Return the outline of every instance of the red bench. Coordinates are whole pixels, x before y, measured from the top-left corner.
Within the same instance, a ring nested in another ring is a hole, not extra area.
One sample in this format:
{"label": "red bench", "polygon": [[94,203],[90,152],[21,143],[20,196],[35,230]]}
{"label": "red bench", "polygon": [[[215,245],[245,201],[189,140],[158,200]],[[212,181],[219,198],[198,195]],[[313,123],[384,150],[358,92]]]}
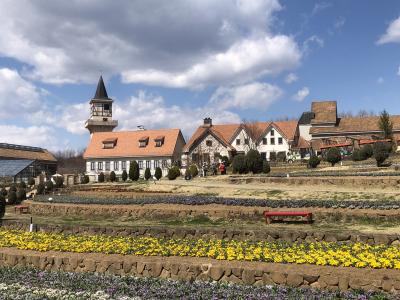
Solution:
{"label": "red bench", "polygon": [[272,222],[272,217],[278,217],[297,216],[305,217],[307,218],[307,222],[310,223],[312,222],[312,213],[310,212],[298,211],[264,211],[264,213],[263,214],[266,219],[266,223],[269,224],[273,223]]}
{"label": "red bench", "polygon": [[18,210],[20,214],[29,213],[29,206],[23,205],[18,205],[14,207],[15,211],[16,214],[17,212]]}

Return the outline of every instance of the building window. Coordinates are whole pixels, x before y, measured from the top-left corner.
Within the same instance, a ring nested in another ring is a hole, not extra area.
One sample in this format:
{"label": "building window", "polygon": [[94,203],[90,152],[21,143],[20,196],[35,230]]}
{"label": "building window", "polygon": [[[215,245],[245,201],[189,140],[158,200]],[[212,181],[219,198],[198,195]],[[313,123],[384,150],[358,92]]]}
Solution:
{"label": "building window", "polygon": [[270,133],[271,136],[274,136],[274,130],[271,130]]}
{"label": "building window", "polygon": [[278,139],[278,144],[281,145],[283,144],[283,139],[284,138],[280,137]]}
{"label": "building window", "polygon": [[247,138],[248,139],[244,139],[244,143],[245,145],[249,145],[249,139]]}
{"label": "building window", "polygon": [[90,170],[93,171],[95,170],[95,162],[91,162],[90,165]]}
{"label": "building window", "polygon": [[240,145],[240,139],[236,139],[236,145]]}
{"label": "building window", "polygon": [[197,153],[193,153],[192,156],[192,162],[198,162],[199,158],[199,157]]}
{"label": "building window", "polygon": [[114,170],[117,170],[115,171],[119,170],[119,161],[114,161]]}
{"label": "building window", "polygon": [[161,147],[164,143],[164,141],[165,137],[163,136],[158,136],[158,138],[157,136],[155,140],[156,146],[157,147]]}
{"label": "building window", "polygon": [[275,138],[271,138],[270,141],[270,143],[271,145],[275,145]]}
{"label": "building window", "polygon": [[154,168],[158,168],[159,166],[159,160],[154,160]]}
{"label": "building window", "polygon": [[126,170],[126,161],[122,161],[121,164],[122,164],[121,168],[122,166],[122,170]]}
{"label": "building window", "polygon": [[266,160],[267,156],[266,158],[267,153],[266,152],[262,152],[260,153],[263,160]]}
{"label": "building window", "polygon": [[210,146],[208,147],[212,146],[212,141],[211,140],[207,140],[206,142],[206,146]]}
{"label": "building window", "polygon": [[262,143],[263,145],[267,145],[267,138],[263,138],[262,141]]}
{"label": "building window", "polygon": [[107,161],[105,163],[105,169],[106,171],[110,171],[110,163],[111,162]]}
{"label": "building window", "polygon": [[146,147],[148,143],[149,139],[149,137],[147,136],[145,137],[143,137],[139,139],[139,147]]}
{"label": "building window", "polygon": [[167,160],[162,160],[162,166],[163,168],[167,168]]}
{"label": "building window", "polygon": [[143,161],[138,161],[138,163],[139,169],[143,169]]}
{"label": "building window", "polygon": [[146,168],[151,168],[151,161],[146,161]]}
{"label": "building window", "polygon": [[98,170],[103,170],[103,162],[98,162]]}

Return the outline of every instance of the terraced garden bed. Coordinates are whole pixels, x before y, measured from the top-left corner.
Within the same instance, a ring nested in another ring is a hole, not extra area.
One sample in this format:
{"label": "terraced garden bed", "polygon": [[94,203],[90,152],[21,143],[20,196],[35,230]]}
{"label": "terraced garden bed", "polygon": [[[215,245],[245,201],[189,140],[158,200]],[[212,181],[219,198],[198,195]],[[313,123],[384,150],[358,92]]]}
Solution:
{"label": "terraced garden bed", "polygon": [[340,299],[359,300],[363,299],[380,300],[388,300],[395,299],[393,295],[380,292],[352,291],[343,292],[337,291],[328,291],[306,288],[299,288],[267,285],[260,287],[204,282],[189,282],[150,278],[142,278],[127,276],[110,275],[86,273],[58,272],[43,271],[30,268],[20,269],[0,268],[0,285],[1,297],[7,299],[30,299],[34,300],[49,299],[66,299],[70,300],[87,299],[97,300],[112,299],[164,299],[184,299],[188,300],[209,299],[246,299],[250,300],[275,299],[300,299],[308,300],[331,299]]}
{"label": "terraced garden bed", "polygon": [[111,198],[93,197],[65,194],[63,195],[39,195],[35,197],[34,202],[53,203],[88,204],[111,205],[127,205],[132,204],[136,205],[155,204],[175,204],[192,205],[197,206],[214,204],[230,206],[262,207],[271,208],[306,208],[308,207],[341,209],[339,208],[359,209],[400,210],[400,202],[387,200],[315,200],[311,199],[307,200],[269,200],[237,198],[226,198],[210,196],[194,195],[174,195],[152,196],[133,198],[131,199],[123,197],[115,196]]}

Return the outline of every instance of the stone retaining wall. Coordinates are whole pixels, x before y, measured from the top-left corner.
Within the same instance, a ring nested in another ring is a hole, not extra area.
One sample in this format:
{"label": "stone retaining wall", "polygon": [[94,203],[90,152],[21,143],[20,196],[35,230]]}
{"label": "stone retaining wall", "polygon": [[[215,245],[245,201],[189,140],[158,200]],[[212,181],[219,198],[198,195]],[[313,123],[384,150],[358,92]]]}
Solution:
{"label": "stone retaining wall", "polygon": [[30,206],[30,210],[33,215],[70,216],[93,216],[116,217],[130,217],[147,219],[151,220],[163,218],[188,218],[207,215],[206,216],[215,219],[222,219],[263,220],[263,212],[267,209],[271,211],[278,210],[303,211],[312,211],[315,222],[350,222],[362,219],[375,219],[379,221],[398,221],[400,218],[400,210],[353,209],[315,208],[271,208],[259,207],[229,206],[213,204],[211,205],[197,205],[163,204],[127,205],[96,205],[51,203],[33,202],[27,202]]}
{"label": "stone retaining wall", "polygon": [[[289,242],[315,242],[319,241],[334,242],[364,242],[373,245],[373,244],[400,245],[400,234],[382,234],[360,233],[348,231],[338,232],[319,230],[311,230],[303,231],[290,229],[274,228],[268,228],[268,226],[258,230],[252,229],[232,229],[205,227],[198,228],[176,227],[167,228],[160,226],[144,226],[127,228],[90,226],[73,226],[65,225],[35,224],[34,229],[41,232],[48,232],[72,234],[87,234],[92,235],[101,234],[119,236],[130,236],[134,237],[141,236],[149,236],[161,238],[215,239],[238,240],[253,240],[257,241],[262,240],[272,241],[283,240]],[[12,220],[4,220],[2,224],[3,228],[11,229],[28,230],[30,224],[26,223],[16,222]]]}
{"label": "stone retaining wall", "polygon": [[383,188],[388,187],[392,188],[396,187],[400,187],[400,176],[392,176],[375,177],[369,176],[359,176],[317,177],[261,177],[235,176],[231,176],[229,179],[230,183],[236,184],[257,182],[264,183],[273,183],[293,185],[324,185],[341,186],[370,187],[375,188],[379,187]]}
{"label": "stone retaining wall", "polygon": [[343,290],[352,289],[381,290],[389,292],[400,292],[400,270],[395,270],[354,268],[288,264],[280,264],[253,262],[223,261],[208,259],[177,257],[147,257],[97,254],[91,253],[75,253],[27,251],[10,248],[0,248],[0,266],[17,267],[34,267],[43,270],[81,272],[93,272],[126,275],[158,277],[179,280],[207,280],[237,283],[251,285],[284,284],[295,287],[306,286],[317,288],[338,289]]}

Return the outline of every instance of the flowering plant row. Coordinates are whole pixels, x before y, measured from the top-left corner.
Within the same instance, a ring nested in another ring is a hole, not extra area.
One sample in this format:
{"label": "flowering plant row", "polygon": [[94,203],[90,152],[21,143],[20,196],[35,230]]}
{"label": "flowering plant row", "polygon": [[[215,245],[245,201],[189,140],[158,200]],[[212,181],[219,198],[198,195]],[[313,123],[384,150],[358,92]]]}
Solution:
{"label": "flowering plant row", "polygon": [[382,300],[395,299],[396,295],[383,294],[379,292],[351,291],[344,292],[319,290],[308,288],[294,288],[279,286],[264,286],[260,287],[204,282],[189,282],[166,280],[151,278],[138,278],[127,276],[104,275],[88,273],[49,272],[30,269],[0,268],[0,298],[18,300],[35,299],[66,299],[70,300],[85,299],[99,300],[108,299],[184,299],[189,300],[212,299],[216,300],[225,299],[246,299],[251,300],[282,299],[307,299],[311,300],[326,299],[342,299],[359,300],[363,299]]}
{"label": "flowering plant row", "polygon": [[267,200],[247,198],[227,198],[208,196],[197,195],[195,196],[171,195],[146,197],[132,199],[122,198],[102,198],[84,197],[73,195],[53,195],[50,201],[48,196],[35,196],[35,201],[42,202],[46,202],[80,204],[101,204],[105,205],[116,204],[124,205],[129,204],[134,204],[138,205],[147,204],[173,204],[196,205],[203,205],[216,204],[232,206],[267,207],[275,208],[284,207],[292,208],[309,207],[337,208],[364,209],[400,209],[399,201],[375,200],[288,200]]}
{"label": "flowering plant row", "polygon": [[32,233],[14,230],[0,230],[0,247],[14,247],[25,250],[76,252],[81,253],[96,252],[96,253],[151,256],[207,257],[222,260],[257,261],[265,262],[307,264],[353,267],[389,268],[400,269],[400,247],[383,245],[370,245],[363,243],[346,244],[329,242],[299,243],[290,244],[282,241],[273,242],[263,241],[210,240],[194,239],[172,239],[149,237],[127,237],[96,235],[79,235],[48,233]]}
{"label": "flowering plant row", "polygon": [[[308,172],[303,172],[289,173],[289,177],[343,177],[350,176],[355,177],[353,176],[376,177],[387,177],[400,176],[400,172],[396,171],[392,172],[376,172],[370,171],[372,172],[358,171],[360,172],[354,171],[312,171]],[[282,178],[287,177],[287,173],[272,173],[274,174],[262,175],[258,175],[264,177],[269,177]]]}

